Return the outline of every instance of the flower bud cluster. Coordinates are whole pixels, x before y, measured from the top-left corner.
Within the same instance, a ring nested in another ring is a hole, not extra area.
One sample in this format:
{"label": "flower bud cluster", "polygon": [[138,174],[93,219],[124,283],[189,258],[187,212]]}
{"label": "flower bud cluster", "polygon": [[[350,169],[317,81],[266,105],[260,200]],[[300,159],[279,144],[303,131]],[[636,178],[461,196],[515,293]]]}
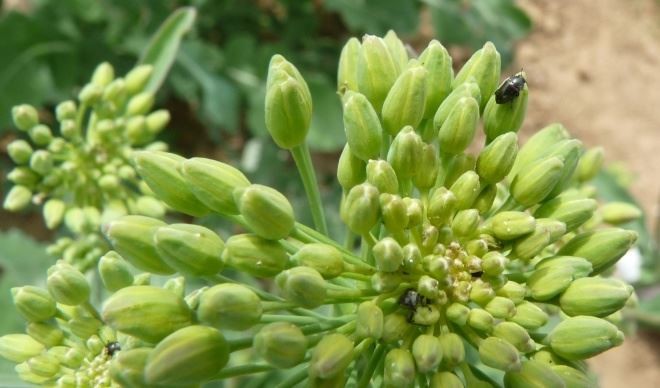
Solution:
{"label": "flower bud cluster", "polygon": [[[305,382],[310,386],[408,386],[459,387],[487,385],[514,387],[541,386],[593,386],[584,360],[622,343],[623,334],[616,324],[625,305],[634,297],[631,286],[606,275],[615,263],[636,241],[635,232],[603,226],[603,222],[616,225],[639,216],[639,210],[624,204],[601,205],[589,181],[598,171],[603,158],[601,149],[585,150],[561,124],[550,124],[520,147],[516,133],[524,120],[529,94],[526,83],[513,100],[499,105],[494,96],[500,77],[500,56],[493,44],[488,42],[454,75],[451,56],[436,40],[414,59],[393,31],[383,38],[372,36],[349,40],[340,57],[338,87],[343,105],[347,143],[338,162],[337,177],[344,193],[337,213],[347,228],[346,243],[340,244],[323,232],[300,223],[285,193],[251,182],[235,167],[211,159],[182,157],[158,150],[132,152],[131,162],[147,189],[172,209],[195,216],[211,213],[226,217],[244,230],[224,239],[211,230],[196,224],[168,224],[151,215],[126,215],[104,223],[102,230],[113,249],[98,262],[100,277],[109,295],[99,315],[86,301],[90,289],[83,276],[61,263],[48,273],[48,291],[28,286],[15,293],[16,308],[30,322],[47,322],[49,329],[5,336],[0,339],[1,356],[28,365],[17,369],[22,377],[42,376],[41,382],[67,382],[88,370],[77,366],[58,370],[44,361],[61,336],[115,334],[119,348],[103,374],[122,386],[176,386],[279,370],[283,387]],[[281,56],[274,56],[270,64],[266,100],[266,124],[275,142],[304,163],[304,147],[312,106],[311,96],[301,73]],[[70,330],[59,329],[71,303],[91,315]],[[150,283],[150,273],[171,277],[160,287]],[[477,153],[473,144],[483,128],[486,145]],[[16,122],[29,127],[29,116]],[[310,198],[310,207],[321,205]]]}
{"label": "flower bud cluster", "polygon": [[139,214],[162,218],[166,209],[163,203],[154,197],[142,182],[128,158],[134,149],[163,149],[167,147],[164,143],[154,141],[157,134],[165,128],[171,118],[167,110],[152,111],[154,95],[144,88],[152,72],[151,65],[138,66],[123,77],[115,77],[113,67],[106,62],[97,67],[90,82],[81,89],[77,101],[70,100],[60,103],[55,110],[56,122],[51,126],[41,121],[37,110],[29,105],[20,105],[13,108],[12,113],[15,126],[26,135],[26,139],[13,140],[7,147],[8,155],[17,166],[8,174],[8,179],[15,184],[7,194],[3,206],[10,211],[18,211],[27,207],[32,203],[41,207],[46,226],[52,230],[64,225],[71,236],[59,238],[48,251],[83,270],[91,269],[108,248],[98,233],[100,225],[124,214]]}

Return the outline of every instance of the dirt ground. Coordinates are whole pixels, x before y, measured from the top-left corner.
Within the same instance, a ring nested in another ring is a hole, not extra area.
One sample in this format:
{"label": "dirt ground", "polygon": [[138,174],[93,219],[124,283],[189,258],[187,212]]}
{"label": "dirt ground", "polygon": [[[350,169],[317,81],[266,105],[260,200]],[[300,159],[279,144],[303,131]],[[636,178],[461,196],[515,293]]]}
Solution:
{"label": "dirt ground", "polygon": [[[603,145],[606,150],[606,162],[622,161],[635,176],[632,190],[652,219],[656,218],[660,196],[660,3],[656,0],[518,0],[534,21],[534,32],[517,47],[516,61],[510,72],[523,67],[530,82],[530,98],[527,119],[522,131],[523,135],[553,122],[561,122],[587,146]],[[603,388],[634,387],[658,387],[660,383],[660,342],[657,337],[643,336],[627,340],[622,346],[594,358],[591,364]]]}

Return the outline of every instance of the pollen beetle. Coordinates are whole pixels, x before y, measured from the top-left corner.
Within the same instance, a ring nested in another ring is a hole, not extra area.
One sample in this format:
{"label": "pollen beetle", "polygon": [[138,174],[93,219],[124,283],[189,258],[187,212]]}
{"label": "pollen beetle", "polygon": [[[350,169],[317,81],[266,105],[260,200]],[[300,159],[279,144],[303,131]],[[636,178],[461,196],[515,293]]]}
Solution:
{"label": "pollen beetle", "polygon": [[505,79],[495,92],[495,100],[497,104],[504,104],[512,101],[518,97],[526,82],[526,80],[523,75],[522,71]]}
{"label": "pollen beetle", "polygon": [[107,356],[111,358],[117,352],[121,350],[121,347],[119,343],[115,341],[111,341],[113,342],[108,342],[105,347],[105,349]]}

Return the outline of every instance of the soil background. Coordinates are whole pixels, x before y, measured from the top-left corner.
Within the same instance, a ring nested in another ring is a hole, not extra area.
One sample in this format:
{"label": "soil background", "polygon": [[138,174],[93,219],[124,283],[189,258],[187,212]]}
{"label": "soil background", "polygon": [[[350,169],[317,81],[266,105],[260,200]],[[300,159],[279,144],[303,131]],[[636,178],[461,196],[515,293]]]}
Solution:
{"label": "soil background", "polygon": [[[533,131],[553,122],[561,122],[588,147],[602,145],[606,151],[606,163],[623,162],[635,178],[631,190],[652,220],[658,220],[660,193],[660,0],[518,0],[534,22],[533,32],[518,45],[514,63],[506,73],[513,73],[524,67],[530,86],[530,98],[526,120],[521,133],[524,139]],[[603,388],[634,387],[660,387],[660,334],[638,333],[638,337],[626,339],[623,345],[594,358],[590,363]]]}

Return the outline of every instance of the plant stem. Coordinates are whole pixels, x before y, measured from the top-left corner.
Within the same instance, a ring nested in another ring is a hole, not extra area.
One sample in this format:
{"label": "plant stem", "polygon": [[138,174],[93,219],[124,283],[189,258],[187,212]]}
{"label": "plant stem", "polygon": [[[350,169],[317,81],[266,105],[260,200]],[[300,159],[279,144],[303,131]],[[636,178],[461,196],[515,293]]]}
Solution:
{"label": "plant stem", "polygon": [[227,340],[231,352],[248,348],[252,346],[254,338],[252,337],[247,337],[245,338],[235,339],[231,340]]}
{"label": "plant stem", "polygon": [[297,370],[293,373],[289,374],[289,376],[284,380],[277,385],[276,388],[288,388],[293,387],[304,380],[308,375],[308,367],[309,367],[308,363],[298,365],[299,370]]}
{"label": "plant stem", "polygon": [[295,147],[290,150],[299,172],[303,183],[316,229],[326,236],[328,235],[328,231],[324,213],[323,206],[318,188],[318,184],[307,144],[304,143],[299,146]]}
{"label": "plant stem", "polygon": [[269,371],[275,368],[269,364],[249,364],[230,367],[223,368],[217,375],[213,377],[214,380],[218,380],[233,377],[264,372]]}
{"label": "plant stem", "polygon": [[377,344],[375,349],[359,381],[357,387],[360,388],[364,388],[368,387],[374,372],[381,361],[383,357],[385,351],[385,347],[381,344]]}

